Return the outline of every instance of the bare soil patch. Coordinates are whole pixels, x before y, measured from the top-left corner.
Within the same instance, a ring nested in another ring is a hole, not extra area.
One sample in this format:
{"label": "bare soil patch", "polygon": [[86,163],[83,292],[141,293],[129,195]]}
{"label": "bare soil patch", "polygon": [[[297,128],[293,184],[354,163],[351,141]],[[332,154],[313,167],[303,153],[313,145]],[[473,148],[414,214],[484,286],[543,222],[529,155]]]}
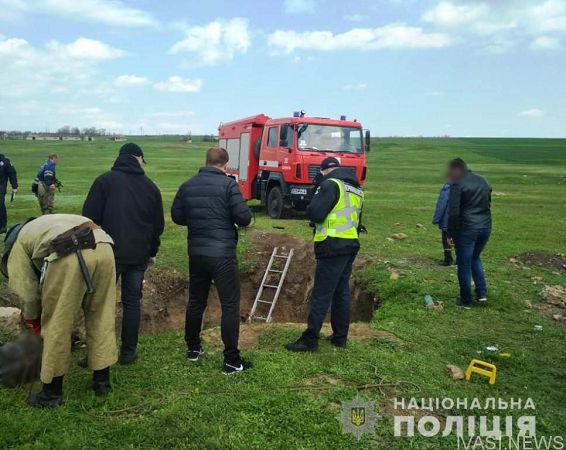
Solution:
{"label": "bare soil patch", "polygon": [[566,271],[566,260],[562,254],[556,254],[540,251],[532,251],[519,254],[513,257],[512,259],[522,262],[523,264],[541,267],[553,270],[559,270]]}
{"label": "bare soil patch", "polygon": [[[242,322],[247,319],[270,257],[274,247],[279,247],[280,252],[287,252],[293,247],[294,255],[273,315],[273,322],[305,324],[307,318],[310,294],[314,283],[315,260],[312,243],[286,234],[284,233],[250,233],[251,249],[245,256],[247,270],[241,274],[241,306]],[[185,312],[188,296],[188,274],[151,267],[146,274],[142,304],[141,332],[147,334],[155,334],[172,331],[180,331],[184,329]],[[351,288],[352,296],[351,322],[370,322],[378,302],[374,294],[352,276]],[[221,309],[216,290],[212,285],[203,325],[205,329],[220,326]],[[0,293],[0,306],[17,306],[16,299],[3,289]],[[355,266],[355,270],[360,270],[374,263],[374,259],[360,258]],[[119,331],[121,320],[121,306],[119,303],[116,325]],[[248,331],[243,327],[242,340],[245,346]],[[266,315],[266,311],[258,309],[258,316]],[[356,327],[352,327],[352,333],[356,333]],[[250,337],[252,343],[256,338]]]}
{"label": "bare soil patch", "polygon": [[[314,283],[315,260],[312,243],[286,234],[278,233],[257,232],[249,234],[251,249],[245,256],[247,270],[241,274],[241,306],[242,322],[248,318],[267,265],[274,247],[279,247],[279,253],[287,253],[293,247],[294,255],[273,315],[273,322],[284,323],[305,323],[308,313],[309,299]],[[188,284],[187,275],[153,268],[147,273],[144,289],[142,320],[142,331],[151,334],[167,331],[178,331],[183,329],[185,309],[188,296]],[[353,277],[351,283],[352,301],[351,322],[369,322],[378,303],[376,295]],[[220,325],[221,309],[216,290],[212,286],[204,321],[204,329]],[[355,270],[360,270],[374,263],[375,259],[361,258],[356,262]],[[267,311],[258,308],[258,315],[265,316]],[[270,300],[267,289],[265,300]],[[270,305],[261,305],[267,309]],[[282,258],[278,264],[283,264]]]}
{"label": "bare soil patch", "polygon": [[[241,349],[248,349],[256,347],[259,343],[261,337],[264,333],[273,331],[273,329],[283,328],[295,328],[299,331],[305,327],[305,323],[288,322],[286,323],[267,324],[265,323],[246,323],[241,325],[239,345]],[[356,342],[365,342],[373,340],[383,340],[397,343],[401,341],[397,336],[386,331],[373,328],[372,329],[368,323],[360,322],[351,323],[349,334],[349,340]],[[203,337],[209,343],[221,346],[220,326],[207,329],[203,332]],[[321,333],[322,336],[329,336],[332,332],[330,325],[328,323],[323,326]]]}

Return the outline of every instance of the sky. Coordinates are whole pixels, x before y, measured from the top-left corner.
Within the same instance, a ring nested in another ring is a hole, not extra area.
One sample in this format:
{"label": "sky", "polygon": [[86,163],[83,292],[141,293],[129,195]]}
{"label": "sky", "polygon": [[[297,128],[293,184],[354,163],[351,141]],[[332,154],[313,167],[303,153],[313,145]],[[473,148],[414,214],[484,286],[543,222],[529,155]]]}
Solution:
{"label": "sky", "polygon": [[219,123],[261,113],[274,117],[286,117],[301,109],[311,116],[356,118],[375,136],[422,136],[566,137],[566,0],[493,0],[487,1],[439,0],[206,0],[0,0],[0,130],[53,131],[64,125],[103,128],[111,132],[139,134],[215,133]]}

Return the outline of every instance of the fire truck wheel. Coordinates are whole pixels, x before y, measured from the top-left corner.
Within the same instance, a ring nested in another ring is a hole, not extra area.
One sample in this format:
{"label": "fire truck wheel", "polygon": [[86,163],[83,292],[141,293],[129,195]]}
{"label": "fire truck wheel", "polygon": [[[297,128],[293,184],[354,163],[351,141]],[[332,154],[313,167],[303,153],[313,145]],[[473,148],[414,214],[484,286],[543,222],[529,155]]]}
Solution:
{"label": "fire truck wheel", "polygon": [[278,186],[274,186],[269,190],[266,205],[267,213],[271,218],[276,219],[281,218],[283,211],[284,207],[283,194],[281,188]]}

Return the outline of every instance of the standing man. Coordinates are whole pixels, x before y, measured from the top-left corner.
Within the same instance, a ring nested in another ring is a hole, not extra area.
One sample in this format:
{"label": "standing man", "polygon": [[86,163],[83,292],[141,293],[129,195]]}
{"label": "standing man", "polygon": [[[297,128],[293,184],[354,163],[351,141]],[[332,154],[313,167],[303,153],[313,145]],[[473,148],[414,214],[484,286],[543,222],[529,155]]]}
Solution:
{"label": "standing man", "polygon": [[206,157],[206,167],[200,169],[198,174],[181,185],[173,202],[171,213],[173,221],[188,228],[188,243],[190,279],[189,284],[189,300],[186,313],[185,338],[188,349],[188,360],[195,362],[203,352],[200,336],[203,317],[212,280],[217,289],[222,308],[221,331],[222,339],[225,347],[223,373],[228,375],[248,369],[252,366],[251,362],[243,360],[238,349],[240,314],[240,282],[236,251],[238,235],[237,227],[243,227],[250,224],[252,216],[250,208],[246,204],[236,181],[226,175],[227,166],[229,158],[227,151],[221,148],[209,148]]}
{"label": "standing man", "polygon": [[35,407],[54,407],[62,404],[63,388],[63,377],[67,373],[71,355],[71,336],[77,315],[81,309],[84,313],[89,364],[93,374],[92,388],[96,395],[102,396],[111,392],[110,377],[110,366],[116,362],[115,310],[116,302],[114,257],[111,237],[84,216],[62,214],[44,216],[13,227],[7,233],[0,268],[3,274],[9,278],[8,287],[20,298],[23,321],[30,331],[42,337],[43,347],[40,378],[43,384],[41,391],[30,396],[27,403]]}
{"label": "standing man", "polygon": [[448,236],[450,244],[455,246],[458,267],[457,271],[460,288],[460,296],[456,305],[468,310],[472,307],[471,279],[473,278],[475,286],[476,301],[487,302],[487,287],[480,256],[490,237],[492,224],[491,213],[491,187],[485,179],[469,170],[466,163],[462,159],[458,158],[449,162],[448,168],[449,176],[452,181],[448,205]]}
{"label": "standing man", "polygon": [[0,153],[0,234],[5,233],[7,224],[7,214],[5,204],[5,196],[7,189],[7,183],[10,182],[12,189],[12,195],[17,194],[18,186],[17,175],[16,170],[7,157]]}
{"label": "standing man", "polygon": [[32,191],[37,195],[42,215],[48,214],[52,214],[55,195],[55,190],[60,186],[60,182],[56,179],[56,166],[59,162],[60,159],[58,155],[54,153],[49,155],[48,159],[40,168],[32,186]]}
{"label": "standing man", "polygon": [[164,218],[161,194],[156,185],[146,176],[142,166],[145,162],[143,150],[135,143],[127,143],[120,148],[119,155],[110,171],[98,177],[92,185],[83,207],[83,215],[89,218],[108,232],[115,242],[116,274],[121,280],[121,298],[123,309],[121,340],[120,364],[132,364],[137,358],[137,347],[140,324],[140,304],[142,293],[144,275],[150,261],[157,255],[160,244],[160,237],[164,229]]}
{"label": "standing man", "polygon": [[363,193],[355,175],[350,169],[340,168],[340,163],[336,158],[330,157],[322,161],[321,172],[325,176],[306,211],[307,217],[315,224],[314,247],[317,262],[314,285],[310,301],[310,309],[307,329],[298,340],[286,345],[287,350],[296,352],[317,351],[319,335],[326,314],[331,305],[331,322],[333,333],[329,338],[331,344],[342,348],[346,346],[349,327],[350,309],[351,298],[349,284],[353,264],[360,247],[358,237],[360,226],[363,201]]}
{"label": "standing man", "polygon": [[439,264],[443,266],[449,266],[453,264],[452,248],[449,244],[447,231],[448,227],[448,202],[450,190],[450,184],[448,179],[442,187],[439,193],[433,217],[432,224],[437,225],[441,232],[441,240],[443,248],[444,258]]}

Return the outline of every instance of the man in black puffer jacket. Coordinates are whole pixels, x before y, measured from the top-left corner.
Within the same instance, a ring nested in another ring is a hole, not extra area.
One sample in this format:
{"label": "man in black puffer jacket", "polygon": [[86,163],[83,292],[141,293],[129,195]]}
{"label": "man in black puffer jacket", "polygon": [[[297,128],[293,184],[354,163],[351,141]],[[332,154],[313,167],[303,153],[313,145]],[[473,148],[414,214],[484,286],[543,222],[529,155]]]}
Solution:
{"label": "man in black puffer jacket", "polygon": [[249,226],[252,216],[251,211],[245,202],[237,183],[233,178],[226,176],[228,153],[223,148],[209,148],[206,158],[206,167],[200,169],[199,173],[180,186],[173,203],[171,213],[174,223],[188,227],[188,243],[190,279],[189,286],[189,301],[186,314],[185,337],[188,348],[188,359],[195,362],[203,352],[200,337],[203,316],[212,280],[217,288],[222,308],[221,333],[225,348],[223,373],[230,374],[243,371],[251,367],[251,362],[241,359],[238,348],[240,313],[240,286],[238,265],[236,257],[237,227]]}
{"label": "man in black puffer jacket", "polygon": [[137,359],[137,346],[140,323],[140,301],[142,297],[143,280],[148,264],[157,254],[160,244],[160,237],[164,229],[164,220],[162,200],[160,192],[156,185],[146,176],[142,166],[145,162],[142,149],[134,143],[127,143],[121,147],[118,157],[110,171],[103,174],[94,181],[83,207],[83,214],[104,229],[114,239],[117,277],[122,279],[122,294],[121,298],[123,309],[120,364],[130,364]]}

